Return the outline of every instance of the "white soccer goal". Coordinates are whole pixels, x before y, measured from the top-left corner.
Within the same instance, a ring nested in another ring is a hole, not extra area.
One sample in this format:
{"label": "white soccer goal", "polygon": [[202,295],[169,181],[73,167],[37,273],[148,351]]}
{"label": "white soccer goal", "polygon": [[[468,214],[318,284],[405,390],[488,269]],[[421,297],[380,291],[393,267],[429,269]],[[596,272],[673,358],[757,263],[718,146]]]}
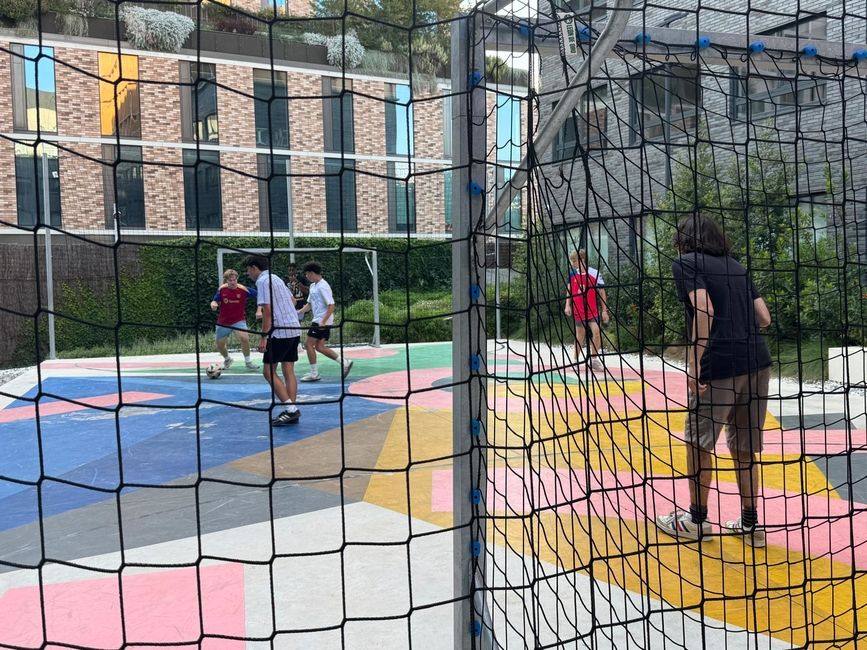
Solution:
{"label": "white soccer goal", "polygon": [[352,247],[300,248],[255,248],[243,249],[221,248],[217,249],[217,267],[218,283],[222,283],[224,268],[224,255],[261,255],[270,256],[276,253],[290,253],[290,259],[294,262],[294,255],[322,253],[338,253],[363,254],[366,265],[371,276],[372,284],[373,319],[373,337],[371,344],[376,347],[380,347],[380,319],[378,269],[378,254],[376,250]]}

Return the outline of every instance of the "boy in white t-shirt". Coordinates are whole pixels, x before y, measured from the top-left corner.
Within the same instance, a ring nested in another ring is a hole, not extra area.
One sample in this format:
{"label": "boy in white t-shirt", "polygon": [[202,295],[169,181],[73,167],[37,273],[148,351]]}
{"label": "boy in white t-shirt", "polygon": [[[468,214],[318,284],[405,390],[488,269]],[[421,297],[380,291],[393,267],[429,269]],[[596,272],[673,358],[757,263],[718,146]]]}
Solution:
{"label": "boy in white t-shirt", "polygon": [[323,279],[321,266],[318,262],[312,261],[304,265],[303,272],[310,283],[307,304],[298,312],[299,316],[309,311],[313,313],[311,326],[307,333],[305,346],[311,371],[299,380],[305,382],[317,381],[321,379],[317,363],[317,352],[341,364],[343,378],[347,376],[353,364],[352,360],[346,361],[326,344],[330,336],[330,331],[333,324],[333,316],[335,308],[335,303],[330,285]]}

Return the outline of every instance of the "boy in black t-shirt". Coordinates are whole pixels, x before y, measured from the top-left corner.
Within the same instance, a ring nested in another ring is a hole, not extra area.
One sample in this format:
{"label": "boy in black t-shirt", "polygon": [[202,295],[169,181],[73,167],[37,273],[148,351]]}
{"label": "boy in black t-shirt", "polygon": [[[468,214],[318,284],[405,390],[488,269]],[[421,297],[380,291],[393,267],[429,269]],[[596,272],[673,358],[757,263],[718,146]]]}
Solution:
{"label": "boy in black t-shirt", "polygon": [[769,326],[771,318],[767,307],[743,266],[730,256],[729,244],[718,223],[699,215],[685,217],[678,223],[674,243],[680,257],[672,263],[677,296],[685,305],[689,343],[687,365],[689,410],[684,438],[686,443],[691,502],[689,511],[678,510],[655,518],[657,526],[668,534],[681,539],[700,540],[712,531],[706,518],[713,450],[722,428],[725,424],[727,444],[735,464],[742,509],[741,518],[724,524],[724,532],[742,535],[746,543],[757,547],[766,545],[765,531],[757,527],[756,497],[760,488],[755,454],[761,451],[769,385],[771,358],[759,329]]}

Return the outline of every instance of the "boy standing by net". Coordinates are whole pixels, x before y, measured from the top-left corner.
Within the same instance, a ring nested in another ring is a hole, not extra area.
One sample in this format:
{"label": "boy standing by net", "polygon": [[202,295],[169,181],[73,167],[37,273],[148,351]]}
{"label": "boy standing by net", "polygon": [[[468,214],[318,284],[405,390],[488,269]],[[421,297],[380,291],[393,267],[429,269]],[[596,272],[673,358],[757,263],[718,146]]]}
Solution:
{"label": "boy standing by net", "polygon": [[598,270],[587,265],[586,250],[573,250],[569,257],[571,266],[567,288],[568,292],[564,312],[574,319],[576,335],[575,352],[576,363],[582,363],[586,346],[587,329],[591,334],[590,367],[594,370],[600,371],[604,369],[599,357],[601,350],[601,339],[600,320],[606,324],[609,319],[604,281]]}
{"label": "boy standing by net", "polygon": [[305,382],[319,381],[321,378],[317,363],[317,352],[341,364],[343,378],[349,374],[353,364],[352,360],[344,361],[339,354],[327,346],[333,322],[335,303],[330,285],[322,276],[322,268],[318,262],[312,261],[305,264],[303,268],[304,273],[309,283],[308,302],[298,314],[302,314],[312,310],[312,322],[306,338],[305,345],[310,366],[310,372],[300,379]]}
{"label": "boy standing by net", "polygon": [[744,268],[731,256],[728,241],[717,222],[699,215],[683,217],[678,224],[673,244],[679,255],[672,264],[677,294],[685,306],[689,341],[687,357],[688,413],[684,437],[687,448],[690,506],[688,511],[676,509],[671,514],[656,516],[657,527],[678,539],[699,540],[711,533],[707,508],[714,449],[721,430],[725,424],[727,445],[734,462],[742,510],[741,517],[724,525],[723,532],[739,535],[752,547],[766,546],[765,530],[758,528],[757,495],[760,490],[756,454],[762,450],[764,424],[767,408],[771,360],[767,347],[759,330],[771,324],[771,318],[767,306]]}
{"label": "boy standing by net", "polygon": [[[283,280],[269,272],[269,259],[255,255],[247,258],[245,263],[248,276],[256,282],[257,296],[257,304],[262,308],[262,334],[258,348],[263,354],[263,375],[272,388],[274,394],[282,403],[284,410],[272,419],[272,426],[283,426],[295,423],[300,419],[300,412],[295,404],[297,395],[297,383],[294,370],[294,364],[298,358],[298,349],[300,337],[300,326],[292,295]],[[277,372],[278,366],[282,367],[283,380]]]}
{"label": "boy standing by net", "polygon": [[230,368],[233,363],[233,359],[229,354],[227,347],[228,338],[233,331],[241,343],[246,369],[255,370],[259,367],[251,361],[249,338],[247,330],[246,311],[246,303],[248,299],[256,297],[257,293],[255,289],[238,284],[238,273],[233,269],[227,269],[223,275],[224,285],[218,288],[210,304],[211,309],[215,311],[219,310],[215,333],[216,339],[216,346],[223,358],[224,369]]}

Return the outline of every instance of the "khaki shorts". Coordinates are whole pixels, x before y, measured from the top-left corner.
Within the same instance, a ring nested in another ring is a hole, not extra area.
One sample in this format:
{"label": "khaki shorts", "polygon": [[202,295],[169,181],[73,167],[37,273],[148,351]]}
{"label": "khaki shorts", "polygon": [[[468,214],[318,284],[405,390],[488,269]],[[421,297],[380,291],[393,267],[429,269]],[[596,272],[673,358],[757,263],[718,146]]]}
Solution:
{"label": "khaki shorts", "polygon": [[770,367],[748,375],[712,380],[702,396],[689,395],[689,411],[684,438],[687,443],[706,451],[713,451],[723,426],[726,426],[726,439],[729,450],[735,452],[759,453],[763,446],[763,429],[767,411]]}

